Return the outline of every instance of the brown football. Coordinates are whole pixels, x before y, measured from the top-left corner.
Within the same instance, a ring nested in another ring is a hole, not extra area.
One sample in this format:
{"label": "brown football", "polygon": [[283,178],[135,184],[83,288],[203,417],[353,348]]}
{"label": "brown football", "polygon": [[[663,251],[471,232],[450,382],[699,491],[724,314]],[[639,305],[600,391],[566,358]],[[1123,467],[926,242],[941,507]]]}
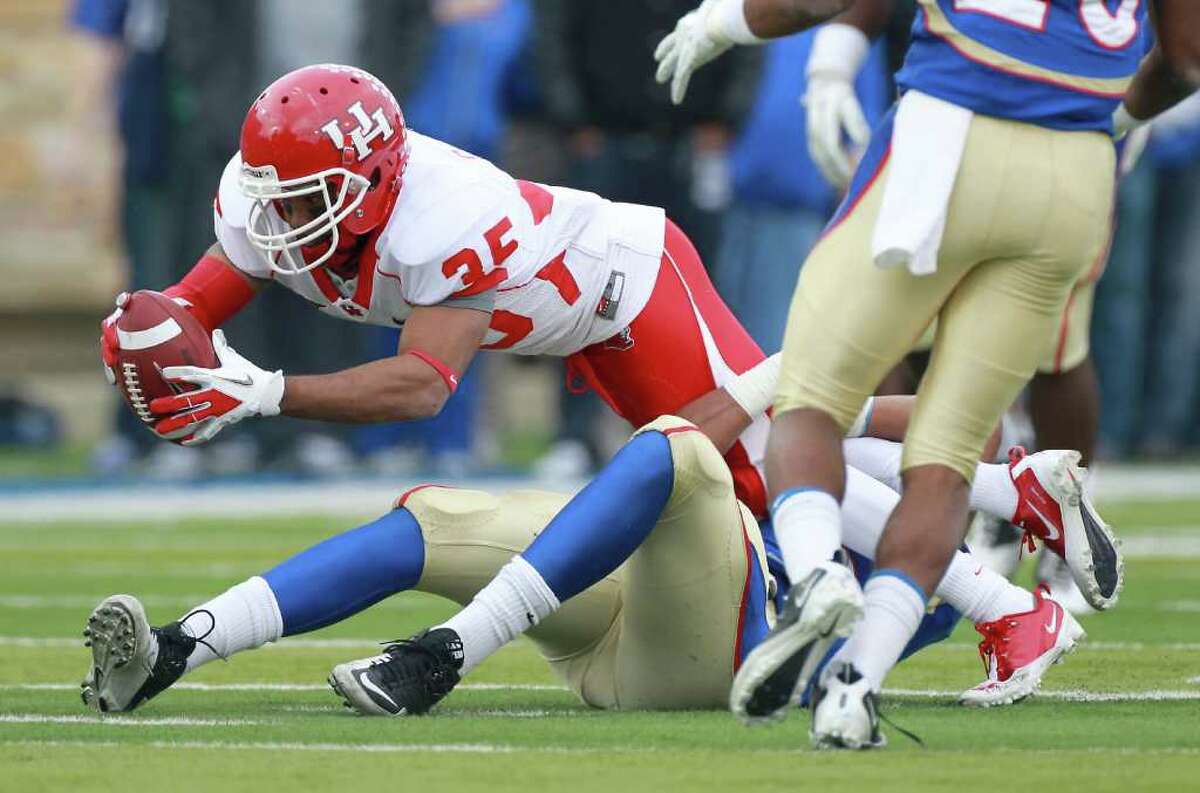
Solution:
{"label": "brown football", "polygon": [[162,376],[162,369],[183,364],[215,369],[219,363],[208,331],[186,308],[160,292],[141,290],[132,294],[115,326],[118,344],[116,383],[129,407],[147,425],[152,427],[157,420],[150,412],[149,405],[153,399],[189,390],[190,386],[181,387],[167,382]]}

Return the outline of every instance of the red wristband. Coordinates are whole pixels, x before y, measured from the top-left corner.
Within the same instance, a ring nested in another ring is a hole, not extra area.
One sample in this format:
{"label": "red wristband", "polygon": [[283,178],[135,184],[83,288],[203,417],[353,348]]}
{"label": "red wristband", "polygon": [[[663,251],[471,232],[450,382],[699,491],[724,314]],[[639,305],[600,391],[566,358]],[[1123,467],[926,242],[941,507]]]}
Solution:
{"label": "red wristband", "polygon": [[458,386],[459,380],[459,376],[454,370],[444,363],[436,358],[418,349],[411,349],[406,352],[412,355],[432,367],[441,377],[449,389],[451,393],[455,392]]}

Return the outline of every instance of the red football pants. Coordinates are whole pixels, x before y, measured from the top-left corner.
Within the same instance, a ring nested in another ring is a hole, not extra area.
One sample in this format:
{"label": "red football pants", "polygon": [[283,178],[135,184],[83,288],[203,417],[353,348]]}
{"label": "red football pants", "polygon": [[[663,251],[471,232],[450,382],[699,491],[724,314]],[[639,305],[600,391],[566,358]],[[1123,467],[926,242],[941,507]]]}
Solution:
{"label": "red football pants", "polygon": [[[626,332],[587,347],[567,358],[568,382],[579,377],[617,413],[637,428],[663,414],[672,414],[690,402],[719,387],[765,359],[764,354],[717,294],[690,239],[668,218],[661,266],[651,297]],[[766,515],[766,491],[761,469],[768,427],[765,416],[756,420],[724,456],[732,471],[737,497],[759,517]]]}

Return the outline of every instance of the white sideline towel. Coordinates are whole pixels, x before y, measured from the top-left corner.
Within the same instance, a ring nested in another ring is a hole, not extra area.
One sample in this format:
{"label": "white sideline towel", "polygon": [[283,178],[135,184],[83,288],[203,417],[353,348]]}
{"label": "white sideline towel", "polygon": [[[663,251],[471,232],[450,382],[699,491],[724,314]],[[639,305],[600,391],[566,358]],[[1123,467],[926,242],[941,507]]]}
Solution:
{"label": "white sideline towel", "polygon": [[872,253],[875,264],[884,269],[904,265],[915,277],[936,272],[939,251],[946,222],[948,204],[958,171],[973,114],[969,110],[911,89],[901,98],[894,122],[888,175],[878,218],[873,232]]}

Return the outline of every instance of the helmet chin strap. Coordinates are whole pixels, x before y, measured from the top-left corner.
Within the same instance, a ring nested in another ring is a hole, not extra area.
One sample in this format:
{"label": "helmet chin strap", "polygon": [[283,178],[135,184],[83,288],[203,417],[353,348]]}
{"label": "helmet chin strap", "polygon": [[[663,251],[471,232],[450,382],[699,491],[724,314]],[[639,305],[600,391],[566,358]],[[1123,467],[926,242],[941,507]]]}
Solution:
{"label": "helmet chin strap", "polygon": [[[352,268],[357,269],[357,258],[365,246],[367,241],[373,234],[354,235],[342,229],[339,235],[339,243],[332,256],[323,265],[342,277],[349,277],[353,275]],[[311,257],[315,258],[325,252],[327,243],[321,243],[316,245],[302,246],[301,251],[306,261]]]}

